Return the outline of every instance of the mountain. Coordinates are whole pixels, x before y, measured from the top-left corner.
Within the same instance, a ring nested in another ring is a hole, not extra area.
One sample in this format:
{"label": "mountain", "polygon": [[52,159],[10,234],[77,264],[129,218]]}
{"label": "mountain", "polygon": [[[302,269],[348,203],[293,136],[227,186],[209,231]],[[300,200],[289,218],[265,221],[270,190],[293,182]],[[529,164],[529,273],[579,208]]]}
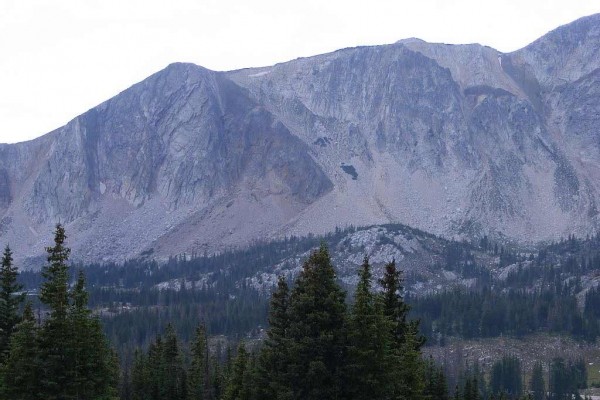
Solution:
{"label": "mountain", "polygon": [[332,231],[337,226],[401,223],[448,237],[467,238],[484,236],[529,243],[596,231],[599,225],[600,177],[600,14],[583,18],[553,31],[522,49],[507,55],[485,46],[432,44],[415,39],[404,40],[391,45],[353,48],[267,67],[217,73],[192,64],[173,64],[69,122],[66,126],[30,142],[0,146],[0,242],[9,242],[17,255],[32,257],[41,254],[55,222],[65,222],[76,257],[87,261],[120,260],[142,254],[162,257],[183,252],[201,252],[246,245],[258,239]]}

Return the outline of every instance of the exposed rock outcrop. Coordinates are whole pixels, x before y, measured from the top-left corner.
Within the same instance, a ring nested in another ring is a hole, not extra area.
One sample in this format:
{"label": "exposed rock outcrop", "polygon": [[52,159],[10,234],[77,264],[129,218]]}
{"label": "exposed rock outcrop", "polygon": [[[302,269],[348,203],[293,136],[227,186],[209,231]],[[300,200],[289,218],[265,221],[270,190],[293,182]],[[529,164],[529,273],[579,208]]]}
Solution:
{"label": "exposed rock outcrop", "polygon": [[41,253],[56,222],[66,222],[77,257],[87,260],[122,259],[143,253],[157,256],[243,245],[259,238],[330,231],[337,226],[399,222],[438,234],[471,237],[485,234],[520,241],[535,242],[574,233],[594,233],[599,225],[600,175],[600,14],[561,27],[515,53],[505,54],[484,46],[431,44],[413,39],[385,46],[353,48],[267,67],[218,73],[190,64],[174,64],[39,139],[13,145],[0,145],[0,242],[9,242],[17,255],[34,256]]}

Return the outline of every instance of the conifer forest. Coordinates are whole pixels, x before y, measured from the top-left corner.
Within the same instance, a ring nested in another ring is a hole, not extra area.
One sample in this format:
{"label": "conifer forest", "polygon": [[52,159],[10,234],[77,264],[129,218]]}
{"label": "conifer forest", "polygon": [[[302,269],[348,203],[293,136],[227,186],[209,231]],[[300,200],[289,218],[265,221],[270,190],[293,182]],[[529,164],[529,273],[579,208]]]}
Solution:
{"label": "conifer forest", "polygon": [[[46,248],[47,260],[40,272],[19,271],[9,247],[4,248],[0,273],[0,386],[2,399],[242,400],[251,399],[563,399],[581,398],[580,391],[588,386],[588,370],[584,359],[556,357],[544,365],[539,360],[527,370],[517,356],[505,353],[487,369],[477,363],[467,363],[458,369],[426,355],[428,346],[454,337],[482,338],[506,335],[519,336],[542,331],[568,335],[582,342],[594,342],[598,334],[597,306],[600,290],[588,290],[581,313],[571,293],[578,280],[563,286],[554,269],[517,269],[507,278],[512,290],[490,290],[493,278],[464,259],[472,258],[473,250],[500,251],[487,243],[451,245],[446,255],[446,269],[470,268],[470,274],[479,276],[478,287],[437,291],[423,296],[410,295],[404,287],[407,281],[393,259],[385,263],[381,276],[376,279],[369,258],[365,255],[350,289],[340,284],[329,248],[344,234],[343,230],[321,238],[311,237],[261,245],[244,252],[226,252],[218,256],[176,257],[163,266],[148,260],[131,261],[128,266],[71,264],[66,231],[60,224],[56,226],[53,244]],[[222,270],[223,263],[252,264],[251,260],[281,257],[300,250],[309,250],[300,271],[292,280],[280,275],[271,291],[264,293],[234,284],[249,268]],[[545,259],[570,249],[572,270],[594,269],[598,259],[589,250],[597,238],[578,240],[573,237],[537,255]],[[198,291],[183,285],[179,290],[147,289],[170,276],[193,276],[195,271],[223,272],[220,282]],[[534,278],[545,282],[538,291],[519,290]],[[588,248],[589,260],[580,264],[571,254]],[[503,256],[513,262],[522,256],[508,253]],[[129,311],[118,311],[118,305],[128,305]],[[535,262],[530,255],[523,262]]]}

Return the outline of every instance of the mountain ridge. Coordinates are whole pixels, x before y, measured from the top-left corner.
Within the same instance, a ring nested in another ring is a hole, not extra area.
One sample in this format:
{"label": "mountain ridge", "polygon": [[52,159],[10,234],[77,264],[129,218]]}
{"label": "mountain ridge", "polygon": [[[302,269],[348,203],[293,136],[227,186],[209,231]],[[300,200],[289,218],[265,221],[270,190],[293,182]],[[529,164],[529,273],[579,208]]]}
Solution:
{"label": "mountain ridge", "polygon": [[599,225],[597,204],[600,199],[600,148],[597,138],[600,104],[599,81],[600,15],[593,15],[559,28],[519,50],[506,54],[481,45],[444,45],[412,40],[389,45],[357,47],[265,67],[216,72],[186,62],[172,64],[39,139],[12,145],[0,144],[0,239],[28,257],[38,255],[54,223],[64,221],[83,260],[123,260],[148,251],[158,256],[247,245],[254,239],[329,232],[337,226],[401,223],[449,237],[471,238],[483,235],[530,243],[568,235],[594,233]]}

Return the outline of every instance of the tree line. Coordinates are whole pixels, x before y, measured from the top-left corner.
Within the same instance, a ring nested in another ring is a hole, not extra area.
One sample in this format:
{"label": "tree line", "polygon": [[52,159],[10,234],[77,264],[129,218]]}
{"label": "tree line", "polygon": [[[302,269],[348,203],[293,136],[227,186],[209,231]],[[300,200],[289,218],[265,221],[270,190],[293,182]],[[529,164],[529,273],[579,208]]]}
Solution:
{"label": "tree line", "polygon": [[119,370],[117,358],[105,337],[99,320],[88,307],[88,299],[84,274],[80,272],[74,285],[70,286],[68,260],[71,250],[65,246],[66,234],[60,223],[55,230],[54,245],[47,248],[47,263],[42,270],[43,281],[39,293],[39,300],[44,307],[43,314],[40,310],[36,318],[31,302],[26,302],[21,313],[21,306],[25,299],[21,291],[22,287],[17,281],[17,268],[13,264],[12,252],[7,245],[3,254],[0,276],[0,395],[2,399],[21,400],[46,399],[51,400],[79,400],[88,399],[109,400],[118,399]]}
{"label": "tree line", "polygon": [[[519,398],[527,395],[516,378],[521,376],[518,360],[508,359],[493,367],[490,384],[479,372],[468,375],[450,393],[444,370],[431,360],[423,360],[421,350],[425,340],[419,332],[419,321],[410,318],[410,308],[403,296],[403,279],[393,260],[385,265],[383,278],[375,283],[367,256],[358,271],[358,281],[352,302],[346,303],[346,294],[338,282],[327,246],[323,244],[309,256],[292,286],[281,277],[269,303],[268,326],[262,341],[240,341],[235,355],[210,348],[206,325],[198,324],[188,349],[170,324],[163,335],[157,335],[146,348],[140,348],[133,354],[133,360],[120,371],[118,359],[102,330],[101,319],[90,310],[84,274],[80,270],[72,284],[68,264],[70,249],[65,245],[66,235],[63,227],[57,224],[53,246],[47,248],[47,263],[42,270],[39,294],[40,307],[35,315],[32,303],[25,300],[9,247],[5,249],[0,270],[0,399],[33,399],[164,400],[353,399],[480,400],[495,398]],[[536,381],[553,400],[566,399],[581,387],[584,377],[572,374],[577,366],[558,361],[551,371],[548,388]]]}
{"label": "tree line", "polygon": [[281,277],[270,301],[269,324],[264,342],[253,350],[242,341],[238,347],[235,358],[224,363],[209,355],[205,329],[199,327],[191,346],[191,360],[187,369],[183,367],[183,355],[173,328],[168,328],[163,340],[159,335],[146,352],[137,352],[134,360],[127,392],[131,399],[222,399],[226,400],[261,399],[363,399],[426,398],[425,365],[421,357],[422,338],[418,333],[418,323],[408,319],[409,308],[401,296],[401,275],[394,262],[388,263],[381,284],[384,290],[379,294],[374,292],[370,264],[366,257],[359,272],[359,281],[352,306],[347,306],[345,293],[336,281],[336,275],[326,246],[322,245],[308,259],[292,287]]}
{"label": "tree line", "polygon": [[532,400],[571,400],[583,399],[578,391],[587,387],[587,373],[586,366],[583,360],[566,360],[559,357],[553,358],[547,367],[547,375],[544,371],[544,365],[540,362],[535,363],[527,382],[519,359],[512,355],[505,355],[493,364],[488,379],[477,364],[468,367],[466,371],[461,374],[455,387],[453,398],[460,398],[461,394],[464,398],[475,399],[490,399],[505,400],[525,398]]}

